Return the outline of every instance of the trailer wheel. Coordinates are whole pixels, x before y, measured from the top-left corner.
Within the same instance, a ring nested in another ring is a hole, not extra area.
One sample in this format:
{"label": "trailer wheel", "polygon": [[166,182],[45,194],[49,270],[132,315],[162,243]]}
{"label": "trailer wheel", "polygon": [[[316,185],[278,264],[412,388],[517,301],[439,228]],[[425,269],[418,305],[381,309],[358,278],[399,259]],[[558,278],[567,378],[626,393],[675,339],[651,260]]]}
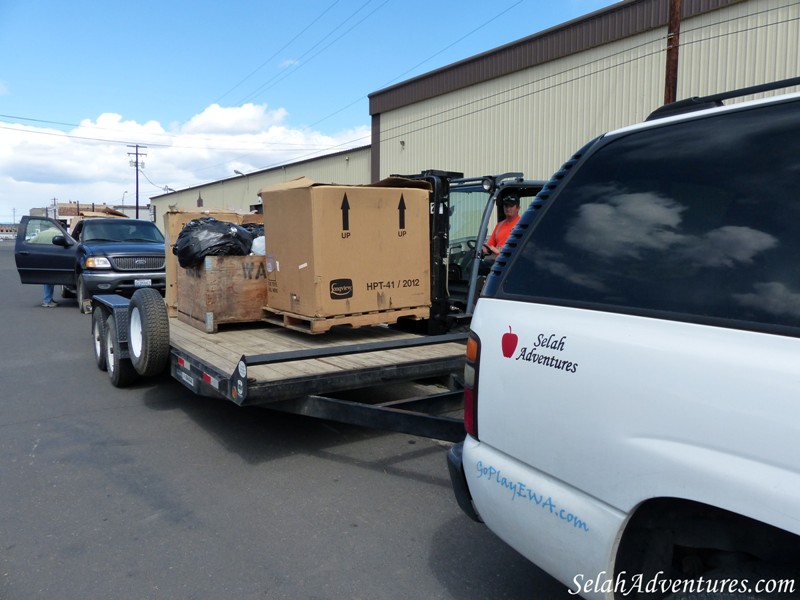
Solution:
{"label": "trailer wheel", "polygon": [[156,375],[164,371],[168,364],[169,356],[169,327],[168,316],[165,303],[160,293],[152,288],[144,288],[134,292],[129,305],[129,349],[132,363],[136,371],[143,376],[151,376]]}
{"label": "trailer wheel", "polygon": [[107,367],[106,358],[106,345],[105,316],[101,307],[97,306],[92,313],[92,328],[93,346],[97,365],[100,370],[105,371]]}
{"label": "trailer wheel", "polygon": [[106,334],[105,338],[106,358],[106,365],[108,374],[112,384],[116,387],[126,387],[132,383],[136,378],[137,374],[129,358],[121,358],[120,344],[118,340],[116,323],[113,314],[107,318],[105,328]]}

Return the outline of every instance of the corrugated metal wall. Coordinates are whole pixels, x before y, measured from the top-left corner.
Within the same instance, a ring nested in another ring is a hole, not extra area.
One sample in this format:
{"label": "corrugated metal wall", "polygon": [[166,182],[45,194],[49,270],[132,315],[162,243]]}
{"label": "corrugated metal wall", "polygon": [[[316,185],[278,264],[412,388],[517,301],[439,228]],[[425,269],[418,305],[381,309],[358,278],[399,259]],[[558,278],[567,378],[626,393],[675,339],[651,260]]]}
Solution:
{"label": "corrugated metal wall", "polygon": [[[469,176],[522,170],[528,177],[547,179],[569,156],[591,138],[603,132],[640,121],[663,103],[665,72],[666,28],[661,27],[462,89],[382,113],[374,121],[380,128],[373,136],[373,146],[379,142],[379,177],[398,172],[408,173],[430,168],[462,171]],[[800,28],[800,3],[796,0],[747,0],[681,22],[678,98],[707,94],[794,76],[800,74],[798,40]]]}
{"label": "corrugated metal wall", "polygon": [[680,53],[679,97],[710,94],[800,75],[800,3],[796,0],[750,0],[719,12],[700,16],[681,26]]}
{"label": "corrugated metal wall", "polygon": [[[151,203],[156,209],[156,223],[163,231],[163,214],[173,206],[183,210],[204,210],[219,208],[248,212],[251,206],[261,202],[257,194],[261,188],[280,183],[304,176],[321,183],[362,184],[369,182],[371,158],[369,145],[367,146],[318,158],[209,183],[152,198]],[[202,207],[198,206],[198,199],[202,199]]]}

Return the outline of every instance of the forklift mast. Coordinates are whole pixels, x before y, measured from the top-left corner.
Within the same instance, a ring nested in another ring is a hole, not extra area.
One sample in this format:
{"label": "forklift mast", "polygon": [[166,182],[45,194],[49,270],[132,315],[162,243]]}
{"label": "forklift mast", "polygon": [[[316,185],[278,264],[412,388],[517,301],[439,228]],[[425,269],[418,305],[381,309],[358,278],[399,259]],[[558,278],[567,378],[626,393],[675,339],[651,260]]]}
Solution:
{"label": "forklift mast", "polygon": [[450,330],[449,316],[451,311],[448,289],[448,268],[450,203],[449,192],[451,180],[463,178],[463,173],[438,170],[427,170],[415,175],[395,175],[391,177],[401,177],[406,179],[426,181],[430,187],[429,195],[430,243],[430,270],[431,302],[430,317],[425,324],[426,333],[433,335],[444,333]]}
{"label": "forklift mast", "polygon": [[[509,193],[533,198],[543,186],[545,182],[525,180],[522,173],[504,173],[500,175],[464,178],[463,173],[440,170],[427,170],[418,174],[408,175],[390,175],[410,180],[426,182],[429,187],[431,311],[429,319],[421,322],[403,322],[403,328],[433,335],[449,332],[469,324],[484,278],[479,275],[480,250],[486,240],[488,226],[493,217],[497,220],[503,218],[502,199]],[[453,280],[453,267],[450,263],[450,243],[451,217],[456,207],[451,205],[452,192],[479,192],[487,195],[479,228],[474,231],[474,247],[471,253],[471,265],[457,282]]]}

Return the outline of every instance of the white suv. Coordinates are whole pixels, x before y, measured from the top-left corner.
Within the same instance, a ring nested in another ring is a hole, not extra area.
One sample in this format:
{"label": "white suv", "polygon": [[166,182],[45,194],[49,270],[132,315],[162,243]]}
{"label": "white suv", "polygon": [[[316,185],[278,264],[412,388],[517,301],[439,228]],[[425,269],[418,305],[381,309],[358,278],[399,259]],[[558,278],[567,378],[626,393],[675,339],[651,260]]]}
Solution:
{"label": "white suv", "polygon": [[467,354],[465,406],[466,440],[448,453],[450,474],[460,507],[521,553],[584,598],[714,598],[723,599],[798,598],[800,566],[800,93],[720,107],[722,99],[800,83],[800,78],[775,85],[668,105],[644,123],[602,135],[578,152],[552,179],[523,216],[489,278],[475,313]]}

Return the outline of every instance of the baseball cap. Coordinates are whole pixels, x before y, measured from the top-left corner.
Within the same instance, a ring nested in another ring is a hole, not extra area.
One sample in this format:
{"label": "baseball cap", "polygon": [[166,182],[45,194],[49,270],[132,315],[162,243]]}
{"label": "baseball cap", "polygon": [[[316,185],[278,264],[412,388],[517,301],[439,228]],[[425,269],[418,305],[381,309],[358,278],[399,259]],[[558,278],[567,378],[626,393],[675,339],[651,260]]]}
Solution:
{"label": "baseball cap", "polygon": [[512,204],[519,205],[520,201],[518,196],[512,195],[508,196],[506,196],[503,200],[503,204]]}

